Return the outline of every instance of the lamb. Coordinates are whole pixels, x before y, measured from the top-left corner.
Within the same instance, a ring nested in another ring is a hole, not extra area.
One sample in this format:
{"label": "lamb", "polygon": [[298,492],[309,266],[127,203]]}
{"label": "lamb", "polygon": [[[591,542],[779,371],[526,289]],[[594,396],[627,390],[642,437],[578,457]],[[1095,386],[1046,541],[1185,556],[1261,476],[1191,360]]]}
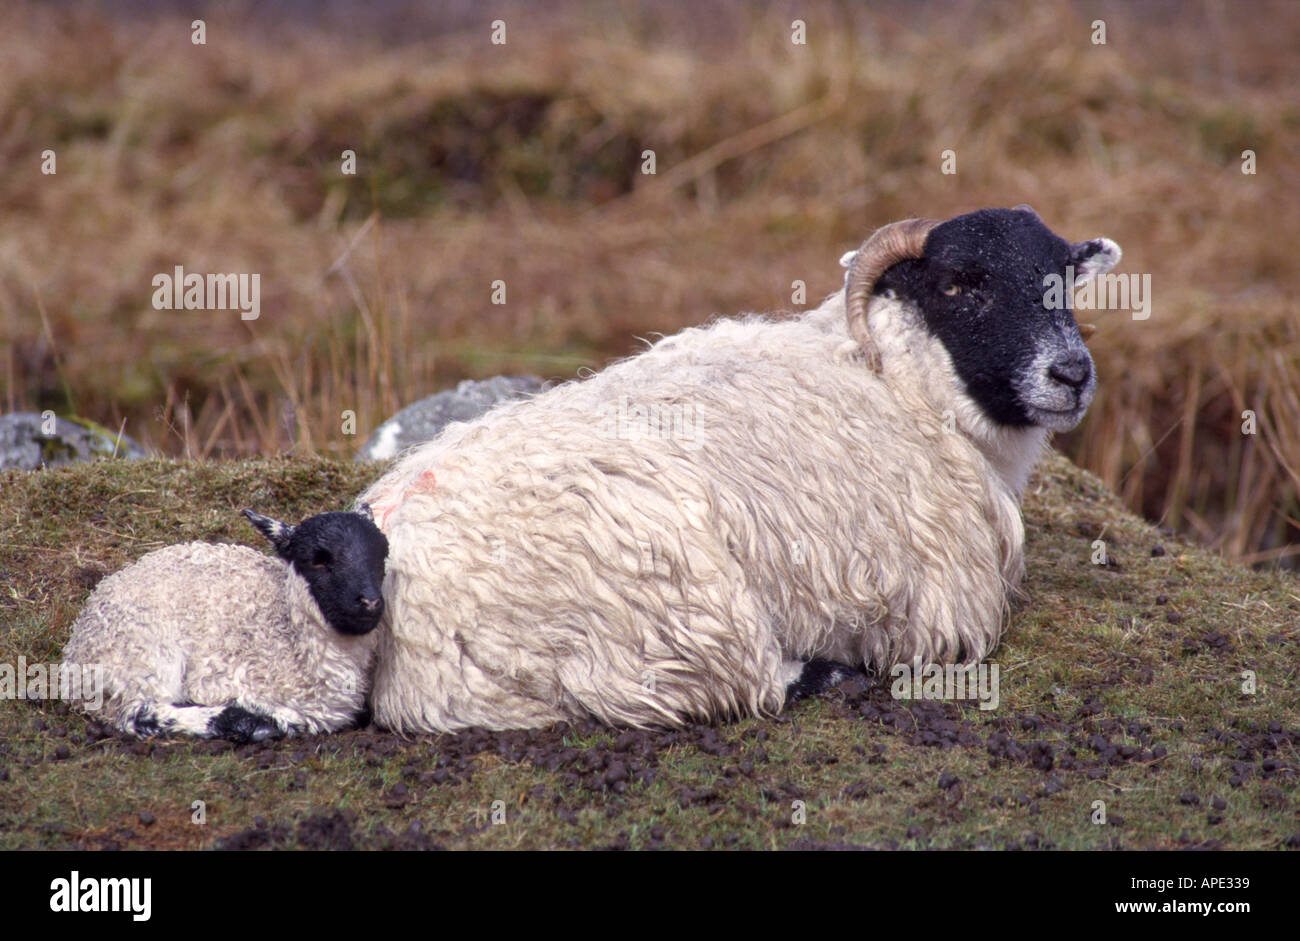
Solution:
{"label": "lamb", "polygon": [[1023,572],[1020,496],[1051,432],[1074,428],[1090,405],[1096,383],[1092,361],[1068,305],[1050,305],[1045,280],[1073,266],[1077,284],[1111,268],[1121,252],[1108,238],[1070,244],[1050,231],[1030,208],[980,210],[945,221],[909,220],[880,228],[851,259],[844,290],[792,320],[751,315],[684,330],[597,374],[450,428],[408,454],[362,495],[392,546],[384,592],[388,604],[374,677],[372,708],[376,723],[401,731],[526,728],[588,715],[614,725],[653,726],[780,711],[788,698],[840,677],[834,663],[862,668],[978,662],[994,649],[1009,618],[1009,601]]}
{"label": "lamb", "polygon": [[384,606],[381,590],[388,545],[366,506],[355,512],[321,513],[292,526],[246,509],[242,513],[270,541],[278,559],[244,546],[193,542],[155,550],[99,584],[73,627],[64,663],[98,668],[105,721],[127,734],[139,736],[174,733],[251,742],[305,732],[333,731],[349,724],[364,707],[370,668]]}

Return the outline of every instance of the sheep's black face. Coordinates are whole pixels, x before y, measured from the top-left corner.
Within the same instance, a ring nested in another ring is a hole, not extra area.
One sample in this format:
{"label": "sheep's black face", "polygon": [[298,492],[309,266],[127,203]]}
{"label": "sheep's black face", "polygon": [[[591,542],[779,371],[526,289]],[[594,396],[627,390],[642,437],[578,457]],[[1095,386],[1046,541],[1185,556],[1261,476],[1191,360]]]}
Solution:
{"label": "sheep's black face", "polygon": [[1052,298],[1050,274],[1065,281],[1069,265],[1076,284],[1109,269],[1119,258],[1119,248],[1106,239],[1070,244],[1047,229],[1032,210],[989,209],[953,218],[929,231],[922,258],[895,263],[877,282],[874,293],[890,292],[916,305],[930,333],[943,343],[967,392],[993,422],[1012,427],[1038,426],[1057,431],[1073,429],[1082,418],[1094,395],[1096,380],[1093,363],[1068,307]]}
{"label": "sheep's black face", "polygon": [[313,597],[329,624],[342,634],[365,635],[378,625],[385,608],[381,591],[388,548],[387,539],[365,512],[331,512],[310,517],[297,526],[291,527],[246,510],[245,515],[265,534],[280,557],[289,563],[306,582]]}

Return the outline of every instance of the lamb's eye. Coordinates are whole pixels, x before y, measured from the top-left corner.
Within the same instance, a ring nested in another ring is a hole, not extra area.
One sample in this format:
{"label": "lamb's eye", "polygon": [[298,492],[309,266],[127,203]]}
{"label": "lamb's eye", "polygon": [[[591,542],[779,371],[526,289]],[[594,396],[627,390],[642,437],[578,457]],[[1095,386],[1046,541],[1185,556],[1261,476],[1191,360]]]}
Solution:
{"label": "lamb's eye", "polygon": [[317,550],[314,554],[312,560],[313,567],[322,568],[327,566],[332,563],[333,559],[331,554],[327,551],[323,550]]}
{"label": "lamb's eye", "polygon": [[943,289],[943,293],[947,296],[955,296],[961,293],[961,287],[954,283],[955,284],[950,284]]}

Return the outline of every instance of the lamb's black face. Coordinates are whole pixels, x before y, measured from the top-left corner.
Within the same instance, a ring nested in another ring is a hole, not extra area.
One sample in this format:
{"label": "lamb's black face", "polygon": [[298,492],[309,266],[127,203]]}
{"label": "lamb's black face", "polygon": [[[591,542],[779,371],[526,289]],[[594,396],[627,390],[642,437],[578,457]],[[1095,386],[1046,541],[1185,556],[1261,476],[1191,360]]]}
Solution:
{"label": "lamb's black face", "polygon": [[1118,248],[1106,239],[1070,244],[1047,229],[1032,210],[989,209],[957,217],[935,227],[928,236],[922,258],[895,263],[877,282],[873,293],[891,292],[918,307],[928,331],[944,344],[969,395],[992,421],[1011,427],[1039,426],[1060,431],[1072,429],[1082,418],[1093,397],[1096,381],[1093,363],[1068,306],[1049,302],[1049,274],[1065,280],[1067,266],[1073,266],[1076,284],[1110,267],[1118,258]]}
{"label": "lamb's black face", "polygon": [[307,583],[313,597],[329,624],[340,633],[362,636],[377,627],[383,613],[382,585],[388,546],[386,538],[366,513],[336,512],[315,515],[294,528],[246,510],[245,514],[267,537],[277,552]]}

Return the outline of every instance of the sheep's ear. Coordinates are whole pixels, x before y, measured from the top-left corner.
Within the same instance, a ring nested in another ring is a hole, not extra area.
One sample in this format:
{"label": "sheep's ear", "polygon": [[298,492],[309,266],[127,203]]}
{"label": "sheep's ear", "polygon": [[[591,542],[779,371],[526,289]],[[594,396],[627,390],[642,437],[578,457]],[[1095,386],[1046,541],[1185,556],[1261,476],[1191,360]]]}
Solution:
{"label": "sheep's ear", "polygon": [[296,527],[292,526],[255,512],[250,509],[243,509],[242,513],[268,540],[277,553],[282,554],[287,550]]}
{"label": "sheep's ear", "polygon": [[1080,285],[1113,268],[1121,258],[1122,253],[1117,243],[1105,238],[1097,238],[1073,244],[1070,253],[1070,263],[1074,269],[1074,284]]}
{"label": "sheep's ear", "polygon": [[372,509],[368,503],[362,503],[355,512],[362,516],[366,519],[373,522],[374,519]]}

